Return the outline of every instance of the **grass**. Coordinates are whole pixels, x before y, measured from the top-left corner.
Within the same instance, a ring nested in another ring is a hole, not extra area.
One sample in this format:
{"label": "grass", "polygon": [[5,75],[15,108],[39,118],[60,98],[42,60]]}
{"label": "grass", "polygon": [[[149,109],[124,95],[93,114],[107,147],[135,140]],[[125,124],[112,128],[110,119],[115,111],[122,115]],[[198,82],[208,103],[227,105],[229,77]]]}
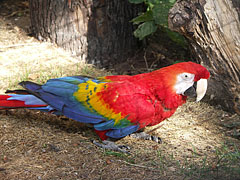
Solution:
{"label": "grass", "polygon": [[[120,161],[125,163],[130,166],[134,166],[142,168],[147,169],[161,173],[168,173],[170,172],[176,176],[184,177],[184,179],[197,179],[201,180],[206,179],[234,179],[240,176],[240,151],[235,143],[231,143],[230,144],[223,143],[221,147],[215,148],[213,157],[208,155],[209,154],[201,155],[199,154],[194,146],[192,146],[192,155],[183,159],[179,160],[174,156],[174,152],[167,154],[159,149],[155,153],[155,158],[148,161],[144,160],[140,162],[135,159],[139,159],[136,154],[134,155],[127,155],[119,152],[115,152],[106,150],[102,153],[106,156],[112,156],[117,157]],[[232,147],[231,149],[228,147]]]}
{"label": "grass", "polygon": [[22,81],[33,81],[37,83],[41,84],[45,83],[48,79],[61,77],[65,76],[82,75],[86,75],[94,77],[108,75],[111,73],[92,67],[94,66],[81,62],[71,62],[73,63],[68,63],[67,68],[64,62],[64,64],[58,63],[59,64],[50,63],[46,65],[42,64],[38,65],[40,66],[35,66],[34,64],[28,63],[23,63],[19,69],[18,71],[14,71],[14,69],[8,74],[4,77],[1,77],[1,82],[6,82],[5,86],[2,86],[2,88],[5,87],[10,89],[19,88],[18,83]]}
{"label": "grass", "polygon": [[110,73],[109,72],[105,72],[96,68],[95,68],[91,65],[78,62],[79,63],[74,63],[70,65],[66,68],[60,65],[52,65],[48,68],[41,66],[36,69],[36,66],[35,68],[30,65],[24,65],[21,70],[16,73],[13,75],[7,77],[8,88],[15,89],[13,88],[18,88],[18,83],[22,81],[33,81],[37,83],[42,84],[46,82],[48,80],[53,78],[57,78],[65,76],[84,75],[95,77],[99,76],[110,75]]}
{"label": "grass", "polygon": [[182,178],[183,174],[186,179],[235,179],[236,177],[240,177],[240,152],[238,148],[235,144],[232,144],[232,149],[228,149],[230,147],[225,144],[221,144],[223,145],[215,150],[214,157],[211,157],[206,154],[204,156],[200,156],[196,151],[196,150],[193,146],[192,157],[186,157],[180,161],[176,159],[173,154],[170,155],[157,150],[156,154],[157,158],[152,162],[152,166],[154,166],[162,172],[165,171],[175,171],[172,173],[178,173]]}

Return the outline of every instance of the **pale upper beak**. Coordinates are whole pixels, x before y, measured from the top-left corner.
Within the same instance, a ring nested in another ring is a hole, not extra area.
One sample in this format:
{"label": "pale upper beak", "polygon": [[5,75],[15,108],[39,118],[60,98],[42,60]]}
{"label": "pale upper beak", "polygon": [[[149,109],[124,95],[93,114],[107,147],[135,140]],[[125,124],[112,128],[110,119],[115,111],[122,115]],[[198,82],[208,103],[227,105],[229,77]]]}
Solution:
{"label": "pale upper beak", "polygon": [[201,80],[197,81],[197,85],[196,92],[197,95],[196,102],[200,101],[205,95],[207,90],[207,79],[199,79]]}

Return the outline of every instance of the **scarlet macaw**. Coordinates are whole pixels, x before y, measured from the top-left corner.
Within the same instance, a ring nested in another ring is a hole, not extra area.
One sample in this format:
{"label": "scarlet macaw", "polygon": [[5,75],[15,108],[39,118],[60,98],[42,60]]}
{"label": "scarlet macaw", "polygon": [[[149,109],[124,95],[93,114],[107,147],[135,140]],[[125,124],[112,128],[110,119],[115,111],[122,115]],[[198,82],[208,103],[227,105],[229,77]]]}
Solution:
{"label": "scarlet macaw", "polygon": [[[108,76],[92,79],[88,77],[78,76],[65,77],[48,80],[43,86],[29,81],[24,81],[19,84],[27,90],[21,90],[11,91],[15,93],[0,96],[0,109],[21,108],[37,109],[44,111],[50,111],[57,114],[61,114],[80,122],[92,124],[97,134],[105,144],[95,143],[104,148],[116,149],[122,151],[118,146],[107,140],[114,140],[119,139],[136,132],[147,126],[153,126],[170,117],[176,110],[180,106],[185,103],[188,95],[197,94],[197,102],[203,98],[207,89],[207,79],[211,76],[206,68],[198,64],[191,62],[182,62],[148,73],[141,74],[133,76],[123,75]],[[196,92],[194,89],[194,82],[197,82]],[[143,134],[146,139],[147,134]]]}

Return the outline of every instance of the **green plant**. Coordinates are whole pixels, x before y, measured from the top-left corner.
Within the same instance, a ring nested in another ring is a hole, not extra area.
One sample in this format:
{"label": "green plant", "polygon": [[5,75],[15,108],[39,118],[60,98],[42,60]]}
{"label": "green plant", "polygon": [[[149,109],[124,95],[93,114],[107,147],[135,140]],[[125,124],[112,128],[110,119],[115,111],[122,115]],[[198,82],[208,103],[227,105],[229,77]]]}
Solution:
{"label": "green plant", "polygon": [[147,36],[155,32],[159,26],[166,28],[168,27],[168,14],[169,10],[173,5],[176,1],[177,0],[129,0],[130,3],[139,4],[144,2],[147,7],[146,12],[143,13],[132,20],[133,24],[139,25],[138,26],[138,28],[134,31],[134,35],[141,40]]}

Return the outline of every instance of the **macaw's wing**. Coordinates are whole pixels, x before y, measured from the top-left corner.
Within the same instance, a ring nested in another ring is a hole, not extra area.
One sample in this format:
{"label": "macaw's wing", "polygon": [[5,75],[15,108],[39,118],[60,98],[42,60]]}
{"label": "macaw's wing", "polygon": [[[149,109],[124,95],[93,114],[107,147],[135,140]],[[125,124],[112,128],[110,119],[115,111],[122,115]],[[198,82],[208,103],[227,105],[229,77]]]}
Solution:
{"label": "macaw's wing", "polygon": [[97,87],[101,83],[105,83],[98,80],[91,79],[87,77],[74,76],[72,77],[66,77],[48,80],[47,83],[41,86],[32,82],[26,81],[19,83],[32,94],[36,96],[58,111],[62,112],[66,116],[75,120],[85,123],[91,123],[95,124],[101,122],[105,120],[105,118],[95,112],[89,111],[85,106],[83,102],[80,102],[75,98],[74,93],[78,91],[80,88],[84,88],[86,91],[93,83]]}
{"label": "macaw's wing", "polygon": [[21,85],[27,89],[33,94],[41,99],[52,107],[61,112],[66,116],[75,120],[85,123],[90,123],[94,124],[94,128],[99,131],[106,131],[107,136],[115,138],[120,138],[132,133],[149,124],[154,115],[154,106],[150,101],[145,89],[129,82],[120,81],[118,82],[112,82],[109,80],[104,81],[104,79],[90,79],[86,77],[75,76],[73,77],[67,77],[49,80],[47,83],[41,86],[31,82],[22,82]]}

